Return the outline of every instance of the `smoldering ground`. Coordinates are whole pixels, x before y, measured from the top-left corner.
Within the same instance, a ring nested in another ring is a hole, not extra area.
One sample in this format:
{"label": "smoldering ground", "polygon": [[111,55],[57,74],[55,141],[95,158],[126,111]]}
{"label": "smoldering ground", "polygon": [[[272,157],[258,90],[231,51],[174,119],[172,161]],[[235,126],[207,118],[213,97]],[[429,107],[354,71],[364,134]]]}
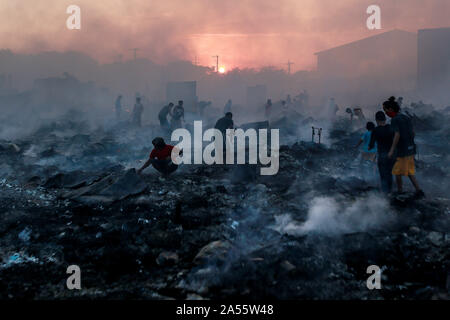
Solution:
{"label": "smoldering ground", "polygon": [[[58,118],[28,135],[2,142],[0,178],[1,239],[2,257],[0,276],[1,298],[55,299],[76,298],[200,299],[233,297],[295,299],[445,298],[447,294],[448,260],[448,198],[432,177],[446,177],[446,126],[435,126],[435,121],[441,117],[447,124],[448,114],[438,111],[427,128],[418,129],[417,136],[422,139],[418,175],[428,196],[425,200],[409,201],[381,196],[378,191],[377,179],[365,180],[355,159],[359,151],[351,148],[364,130],[348,126],[348,119],[341,118],[324,133],[325,145],[300,140],[295,133],[299,130],[307,131],[314,119],[280,120],[280,168],[276,176],[259,176],[258,165],[185,165],[169,177],[162,177],[150,168],[141,177],[133,171],[149,156],[151,137],[160,134],[158,126],[147,125],[139,129],[122,124],[102,127],[88,125],[75,115]],[[383,290],[369,291],[366,286],[366,267],[373,264],[383,267]],[[72,264],[79,265],[82,271],[82,290],[75,292],[65,289],[66,267]]]}
{"label": "smoldering ground", "polygon": [[317,197],[312,200],[308,212],[307,220],[301,224],[293,221],[291,216],[285,215],[275,216],[276,223],[274,229],[280,232],[295,236],[304,235],[313,232],[321,233],[331,235],[336,235],[348,233],[369,231],[383,228],[388,224],[392,224],[396,214],[390,209],[388,201],[381,195],[369,194],[366,198],[358,199],[346,203],[344,199],[335,199],[331,197]]}

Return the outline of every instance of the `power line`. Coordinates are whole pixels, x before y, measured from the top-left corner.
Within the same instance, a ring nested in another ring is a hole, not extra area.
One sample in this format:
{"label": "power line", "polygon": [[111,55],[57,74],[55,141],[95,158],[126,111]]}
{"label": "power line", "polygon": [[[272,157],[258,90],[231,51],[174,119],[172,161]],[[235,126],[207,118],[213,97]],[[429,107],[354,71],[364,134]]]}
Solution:
{"label": "power line", "polygon": [[211,56],[214,58],[216,58],[216,73],[220,72],[219,71],[219,56],[217,55],[215,56]]}
{"label": "power line", "polygon": [[294,63],[288,60],[287,64],[288,68],[288,74],[291,74],[291,65],[294,65]]}
{"label": "power line", "polygon": [[132,48],[134,49],[129,49],[129,51],[133,51],[134,53],[134,60],[136,60],[137,56],[137,51],[141,50],[139,49],[141,48]]}

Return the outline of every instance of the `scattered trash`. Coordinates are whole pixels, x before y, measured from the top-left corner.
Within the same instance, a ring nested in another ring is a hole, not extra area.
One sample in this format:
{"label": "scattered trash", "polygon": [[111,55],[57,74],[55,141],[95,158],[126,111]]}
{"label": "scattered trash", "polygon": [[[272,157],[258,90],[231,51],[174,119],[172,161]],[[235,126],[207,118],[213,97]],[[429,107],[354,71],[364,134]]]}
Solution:
{"label": "scattered trash", "polygon": [[37,257],[30,256],[25,253],[21,252],[17,252],[10,255],[5,263],[1,264],[0,265],[0,269],[4,269],[9,268],[15,265],[25,263],[39,263],[39,259],[35,258]]}
{"label": "scattered trash", "polygon": [[30,238],[32,231],[30,228],[26,227],[23,231],[20,232],[18,236],[22,241],[27,242],[31,239]]}
{"label": "scattered trash", "polygon": [[296,267],[287,260],[284,260],[281,264],[282,269],[288,272],[289,272],[296,269]]}
{"label": "scattered trash", "polygon": [[173,252],[161,252],[157,258],[156,261],[159,266],[167,266],[176,264],[178,262],[179,258],[177,254]]}
{"label": "scattered trash", "polygon": [[140,218],[138,219],[138,223],[147,224],[150,222],[148,219]]}
{"label": "scattered trash", "polygon": [[[152,147],[149,138],[157,132],[151,125],[135,130],[119,126],[94,130],[84,127],[76,121],[61,121],[15,143],[25,152],[0,153],[3,163],[0,168],[0,211],[7,213],[0,216],[0,277],[13,284],[7,294],[21,296],[15,287],[32,286],[30,297],[38,299],[59,291],[52,281],[52,276],[72,263],[89,263],[88,267],[103,272],[89,275],[100,284],[109,283],[114,290],[108,290],[95,284],[84,292],[86,298],[116,298],[131,292],[139,299],[161,298],[160,293],[183,299],[226,299],[240,296],[262,299],[275,296],[280,299],[401,299],[430,298],[446,292],[449,281],[447,252],[450,245],[447,170],[442,167],[447,151],[442,142],[448,137],[447,129],[431,130],[428,137],[417,131],[421,150],[420,173],[430,178],[421,181],[428,198],[419,200],[385,197],[378,192],[377,180],[371,184],[359,174],[361,166],[350,146],[361,137],[356,120],[350,126],[348,113],[343,122],[330,126],[309,117],[286,117],[269,123],[271,128],[280,128],[279,173],[273,177],[252,175],[252,167],[201,165],[183,166],[173,175],[162,177],[149,167],[141,176],[135,172],[136,159],[146,160]],[[379,263],[388,266],[381,279],[386,290],[361,290],[361,277],[369,265]],[[34,282],[23,277],[27,272],[49,284],[44,291],[34,288]],[[312,126],[322,128],[320,144],[310,142]],[[428,194],[427,189],[437,176],[444,185]],[[410,279],[408,285],[394,281],[406,274]],[[378,220],[388,216],[394,219],[380,224]],[[139,286],[126,280],[139,279]],[[429,121],[419,113],[420,121]],[[9,297],[0,291],[0,299]],[[49,158],[39,158],[43,151]],[[434,115],[430,123],[438,120]]]}

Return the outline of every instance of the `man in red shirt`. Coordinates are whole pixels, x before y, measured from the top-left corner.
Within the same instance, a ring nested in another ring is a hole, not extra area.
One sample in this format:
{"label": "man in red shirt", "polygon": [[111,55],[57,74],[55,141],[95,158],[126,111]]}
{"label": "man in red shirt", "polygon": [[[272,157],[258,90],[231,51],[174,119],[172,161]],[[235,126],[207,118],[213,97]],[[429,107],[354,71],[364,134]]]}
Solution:
{"label": "man in red shirt", "polygon": [[171,159],[171,153],[174,146],[166,144],[163,138],[157,136],[152,142],[154,148],[151,152],[149,158],[146,162],[137,172],[139,174],[146,168],[151,165],[158,171],[164,174],[169,174],[177,170],[178,166],[173,163]]}

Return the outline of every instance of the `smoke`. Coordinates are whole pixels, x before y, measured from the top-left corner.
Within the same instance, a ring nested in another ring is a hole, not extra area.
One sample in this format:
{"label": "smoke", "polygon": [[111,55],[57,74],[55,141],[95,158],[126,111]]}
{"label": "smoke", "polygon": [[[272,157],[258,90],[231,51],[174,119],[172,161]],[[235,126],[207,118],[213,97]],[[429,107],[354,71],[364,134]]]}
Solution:
{"label": "smoke", "polygon": [[[33,52],[45,50],[81,50],[103,62],[111,62],[120,54],[129,59],[132,55],[131,48],[141,48],[137,55],[161,62],[182,59],[193,60],[196,55],[200,64],[209,66],[214,63],[210,55],[219,54],[223,63],[227,66],[259,67],[263,65],[281,65],[289,59],[295,59],[295,69],[312,68],[315,63],[315,52],[373,34],[365,25],[366,9],[373,1],[349,0],[336,2],[331,0],[291,0],[269,1],[236,0],[222,1],[190,0],[188,7],[185,0],[156,1],[138,0],[123,0],[97,1],[79,0],[75,2],[68,0],[46,0],[40,1],[16,0],[0,2],[0,36],[3,46],[23,52]],[[382,8],[382,27],[386,30],[396,28],[414,31],[424,27],[442,27],[448,22],[449,2],[445,0],[429,0],[425,2],[420,0],[380,0],[376,3]],[[65,29],[66,7],[72,4],[80,5],[82,15],[82,29],[75,31]]]}
{"label": "smoke", "polygon": [[311,233],[321,233],[331,235],[336,235],[355,232],[359,232],[379,228],[388,223],[393,221],[393,216],[386,199],[374,194],[370,194],[367,198],[361,198],[351,203],[339,201],[331,197],[316,197],[311,201],[308,213],[307,220],[303,223],[299,223],[293,219],[291,215],[280,215],[275,217],[275,224],[273,227],[277,232],[295,236],[299,236]]}

